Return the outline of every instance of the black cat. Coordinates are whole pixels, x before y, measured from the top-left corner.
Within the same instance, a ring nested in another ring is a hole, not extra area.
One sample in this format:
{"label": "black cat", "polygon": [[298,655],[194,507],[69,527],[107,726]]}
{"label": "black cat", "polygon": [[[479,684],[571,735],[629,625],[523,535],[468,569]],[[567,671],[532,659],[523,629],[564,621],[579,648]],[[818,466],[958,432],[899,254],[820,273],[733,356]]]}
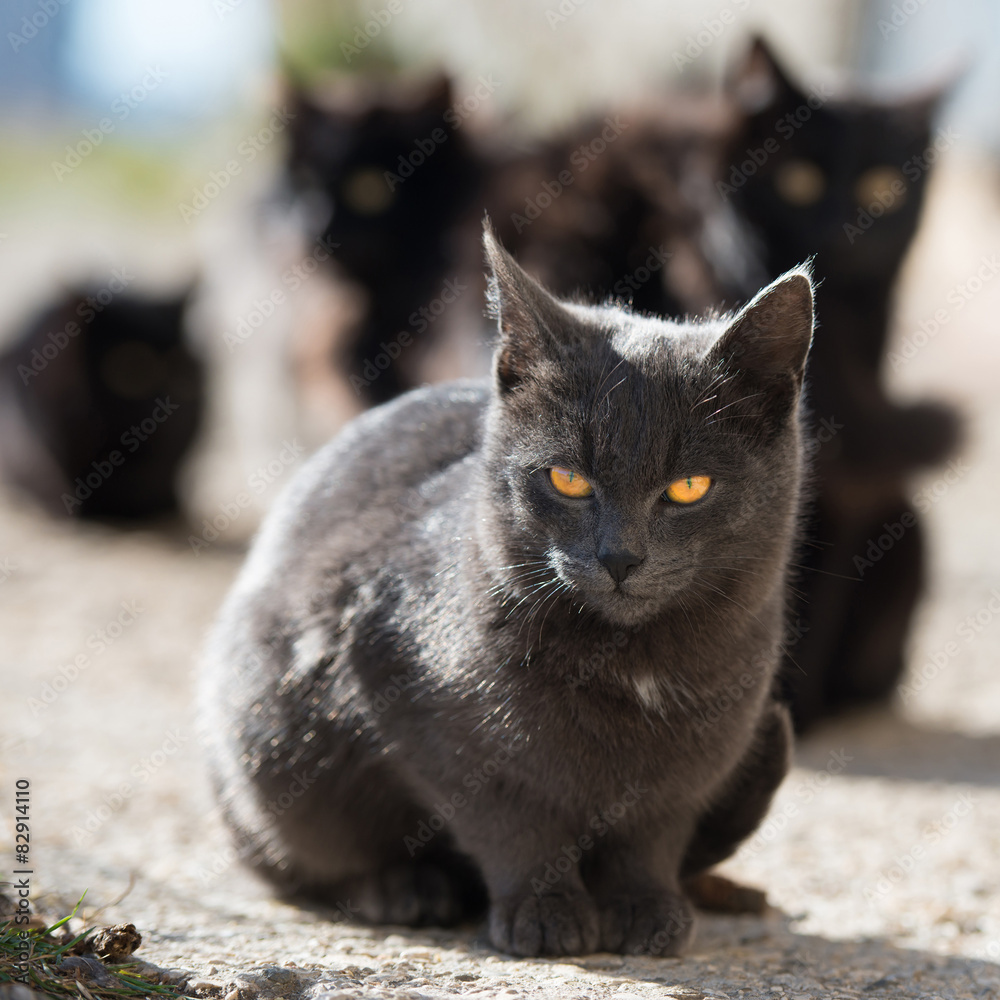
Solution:
{"label": "black cat", "polygon": [[719,199],[715,187],[732,124],[732,113],[717,100],[676,95],[668,102],[584,122],[528,152],[492,158],[486,194],[487,211],[496,222],[498,236],[531,274],[558,295],[584,294],[594,301],[612,297],[629,302],[633,309],[658,315],[699,314],[721,304],[743,302],[759,289],[764,272],[749,243],[746,228],[731,207]]}
{"label": "black cat", "polygon": [[86,517],[142,518],[176,511],[178,504],[176,485],[178,470],[198,431],[204,406],[204,366],[186,344],[183,326],[187,298],[150,299],[109,287],[73,290],[33,318],[0,356],[0,471],[6,480],[31,495],[53,513]]}
{"label": "black cat", "polygon": [[788,713],[771,698],[783,624],[786,564],[793,546],[801,480],[800,387],[813,324],[810,280],[800,269],[771,284],[737,315],[681,324],[556,300],[531,279],[486,233],[500,335],[492,378],[418,390],[358,418],[312,460],[272,512],[220,617],[201,680],[201,719],[218,796],[244,858],[284,889],[316,895],[367,921],[415,924],[452,922],[475,913],[488,893],[490,939],[501,950],[524,955],[612,951],[672,955],[689,939],[693,917],[681,883],[729,855],[759,822],[789,763]]}
{"label": "black cat", "polygon": [[[417,384],[411,352],[427,334],[433,319],[419,313],[448,291],[445,281],[456,276],[461,257],[456,241],[456,224],[471,207],[481,182],[481,165],[466,138],[449,83],[443,79],[422,87],[401,80],[363,88],[359,94],[345,85],[327,105],[302,92],[294,100],[287,168],[292,188],[311,199],[307,203],[316,232],[332,250],[333,258],[345,274],[360,286],[366,299],[364,317],[339,360],[365,403],[381,403]],[[392,363],[376,372],[371,366],[382,354]],[[398,350],[399,333],[406,350]]]}
{"label": "black cat", "polygon": [[[951,409],[932,403],[897,405],[886,393],[882,375],[895,281],[918,225],[933,151],[932,120],[940,92],[902,103],[832,99],[824,89],[805,92],[789,81],[764,44],[755,42],[735,91],[749,112],[733,142],[720,188],[756,229],[771,277],[809,256],[815,259],[818,313],[822,318],[810,357],[808,379],[812,423],[809,448],[815,455],[817,501],[801,553],[789,653],[782,676],[800,729],[848,704],[887,697],[904,667],[904,649],[913,612],[923,586],[924,560],[921,525],[905,491],[910,473],[943,460],[957,444],[960,424]],[[888,533],[890,549],[882,555],[879,540]],[[881,557],[871,560],[872,543]]]}

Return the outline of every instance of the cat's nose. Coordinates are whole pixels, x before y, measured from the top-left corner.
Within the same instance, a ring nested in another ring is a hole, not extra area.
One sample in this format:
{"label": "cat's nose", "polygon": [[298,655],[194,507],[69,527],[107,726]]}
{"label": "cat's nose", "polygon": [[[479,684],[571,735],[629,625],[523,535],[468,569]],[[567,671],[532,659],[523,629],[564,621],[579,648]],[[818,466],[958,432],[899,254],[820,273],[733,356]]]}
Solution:
{"label": "cat's nose", "polygon": [[627,550],[613,552],[607,551],[598,553],[598,559],[605,566],[615,583],[622,583],[630,573],[643,562],[643,558]]}

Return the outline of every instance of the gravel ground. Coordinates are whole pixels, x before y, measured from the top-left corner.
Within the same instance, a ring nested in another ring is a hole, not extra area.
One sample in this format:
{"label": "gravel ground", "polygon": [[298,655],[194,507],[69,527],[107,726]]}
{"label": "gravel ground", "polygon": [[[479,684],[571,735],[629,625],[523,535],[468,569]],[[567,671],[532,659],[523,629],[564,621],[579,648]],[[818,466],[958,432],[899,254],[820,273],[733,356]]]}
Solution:
{"label": "gravel ground", "polygon": [[1000,493],[1000,401],[995,389],[1000,358],[1000,281],[967,287],[981,262],[1000,250],[999,183],[981,168],[956,163],[936,183],[925,233],[911,263],[900,313],[900,350],[937,308],[948,310],[948,324],[913,353],[892,376],[902,396],[930,391],[960,401],[970,418],[970,440],[946,480],[939,471],[913,486],[927,498],[934,573],[914,642],[905,695],[891,709],[831,724],[805,741],[767,822],[723,871],[767,890],[774,910],[765,917],[703,917],[692,953],[683,959],[647,959],[597,955],[570,961],[514,960],[490,950],[479,926],[449,933],[357,928],[331,912],[298,909],[275,901],[233,860],[208,793],[191,722],[193,664],[201,639],[243,555],[223,538],[194,555],[183,532],[133,533],[53,523],[9,498],[0,498],[0,674],[5,712],[0,747],[0,814],[10,829],[15,778],[30,779],[34,906],[49,914],[70,908],[83,891],[100,922],[134,921],[145,938],[138,955],[187,981],[186,993],[240,1000],[262,997],[712,997],[1000,997],[1000,624],[1000,535],[996,530],[996,498]]}

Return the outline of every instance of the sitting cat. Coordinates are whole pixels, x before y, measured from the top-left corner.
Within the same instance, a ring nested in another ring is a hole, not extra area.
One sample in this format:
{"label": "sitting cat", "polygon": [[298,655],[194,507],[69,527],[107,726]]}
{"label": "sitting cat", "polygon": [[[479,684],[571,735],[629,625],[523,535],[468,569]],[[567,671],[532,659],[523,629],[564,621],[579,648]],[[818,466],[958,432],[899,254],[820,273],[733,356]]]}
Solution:
{"label": "sitting cat", "polygon": [[772,693],[783,623],[786,565],[794,540],[801,482],[800,391],[813,326],[811,282],[802,269],[783,275],[736,315],[680,323],[556,300],[522,270],[486,230],[485,241],[500,332],[492,377],[424,388],[362,415],[314,457],[270,515],[220,616],[201,679],[201,720],[217,794],[243,858],[287,891],[308,893],[372,923],[450,923],[477,913],[488,893],[490,938],[498,950],[523,955],[610,951],[673,955],[688,940],[694,918],[681,884],[729,855],[760,821],[788,766],[790,723]]}
{"label": "sitting cat", "polygon": [[[450,297],[446,282],[456,276],[461,255],[455,226],[470,208],[481,181],[481,166],[454,114],[452,89],[445,79],[421,86],[405,81],[343,85],[324,96],[301,93],[295,95],[287,169],[290,184],[306,201],[317,236],[332,249],[332,260],[363,294],[362,318],[351,332],[339,362],[367,405],[384,402],[419,383],[411,354],[421,349],[433,333],[432,323],[422,315],[441,296]],[[371,366],[384,355],[389,363],[371,378]],[[402,353],[395,344],[402,331],[406,348]],[[411,253],[413,245],[421,246],[421,253]]]}
{"label": "sitting cat", "polygon": [[146,518],[177,510],[177,475],[199,428],[204,405],[204,367],[185,342],[184,321],[187,295],[159,300],[122,292],[108,300],[108,289],[79,289],[68,292],[32,319],[0,356],[0,475],[56,514],[87,517]]}
{"label": "sitting cat", "polygon": [[[921,523],[906,493],[912,472],[941,462],[957,444],[960,424],[951,409],[933,402],[899,405],[887,393],[882,373],[896,279],[919,222],[929,170],[932,115],[942,95],[938,91],[904,103],[837,100],[819,89],[807,93],[791,83],[760,40],[753,47],[735,90],[750,111],[729,152],[732,168],[720,186],[758,233],[771,277],[812,256],[817,278],[817,309],[822,318],[810,356],[808,378],[812,422],[809,447],[814,458],[816,503],[797,562],[801,563],[791,615],[799,641],[791,641],[782,677],[800,730],[846,705],[889,696],[904,667],[904,650],[915,606],[923,588],[924,548]],[[901,534],[877,562],[869,558],[870,546],[888,532]]]}

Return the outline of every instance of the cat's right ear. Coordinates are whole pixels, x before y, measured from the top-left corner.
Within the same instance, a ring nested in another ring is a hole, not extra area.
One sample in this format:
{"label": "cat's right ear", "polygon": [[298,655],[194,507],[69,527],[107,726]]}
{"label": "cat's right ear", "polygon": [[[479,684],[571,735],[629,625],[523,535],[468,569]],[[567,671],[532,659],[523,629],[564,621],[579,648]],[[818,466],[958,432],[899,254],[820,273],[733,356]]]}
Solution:
{"label": "cat's right ear", "polygon": [[747,54],[730,81],[729,88],[741,108],[748,114],[756,114],[768,108],[794,100],[801,94],[784,72],[766,42],[761,37],[755,37]]}
{"label": "cat's right ear", "polygon": [[762,416],[766,414],[782,419],[790,410],[801,389],[814,327],[814,291],[809,265],[803,265],[784,274],[758,293],[733,319],[707,355],[710,365],[728,374],[726,391],[739,398],[734,401],[753,400],[752,409]]}
{"label": "cat's right ear", "polygon": [[554,297],[520,267],[516,260],[498,243],[488,218],[484,218],[483,244],[490,273],[488,293],[489,311],[497,319],[500,341],[494,357],[496,384],[502,393],[512,391],[521,385],[553,356],[554,349],[572,320]]}

